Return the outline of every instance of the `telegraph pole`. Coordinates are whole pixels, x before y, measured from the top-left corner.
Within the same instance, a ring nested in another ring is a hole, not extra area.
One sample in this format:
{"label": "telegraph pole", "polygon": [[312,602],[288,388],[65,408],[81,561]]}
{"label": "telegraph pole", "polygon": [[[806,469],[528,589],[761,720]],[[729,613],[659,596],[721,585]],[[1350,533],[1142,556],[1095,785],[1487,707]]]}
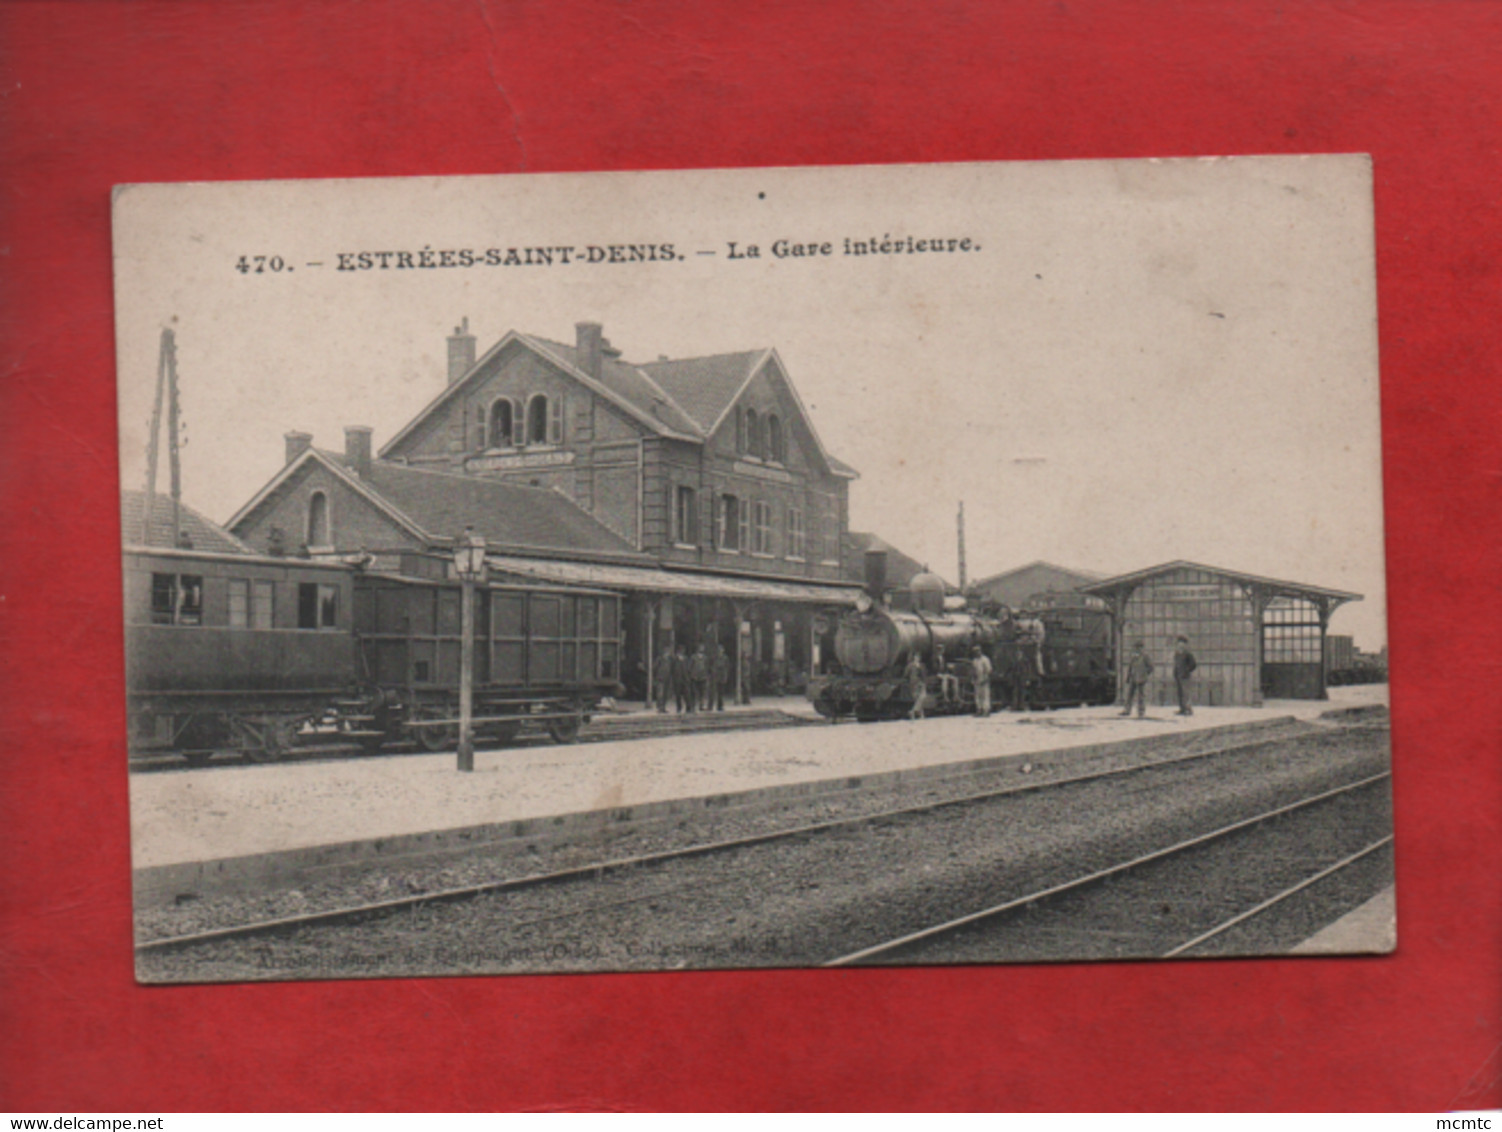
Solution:
{"label": "telegraph pole", "polygon": [[965,593],[967,581],[966,560],[964,514],[964,505],[962,499],[958,506],[957,524],[958,538],[958,583],[961,593]]}

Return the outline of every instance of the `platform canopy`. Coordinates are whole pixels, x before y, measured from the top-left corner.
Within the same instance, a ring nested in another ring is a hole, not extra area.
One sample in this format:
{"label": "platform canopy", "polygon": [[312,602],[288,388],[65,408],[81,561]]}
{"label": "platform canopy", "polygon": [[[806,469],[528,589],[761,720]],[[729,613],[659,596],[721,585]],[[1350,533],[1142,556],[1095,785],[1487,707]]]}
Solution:
{"label": "platform canopy", "polygon": [[1238,584],[1269,599],[1284,598],[1305,599],[1323,607],[1327,614],[1346,602],[1363,600],[1361,594],[1277,579],[1183,560],[1175,561],[1077,586],[1080,591],[1110,598],[1128,594],[1144,583],[1176,571],[1193,571],[1217,576]]}
{"label": "platform canopy", "polygon": [[619,590],[700,597],[717,597],[750,601],[772,601],[824,605],[854,605],[861,590],[860,586],[741,578],[732,575],[683,573],[658,568],[556,561],[504,555],[490,555],[488,560],[493,571],[546,582]]}

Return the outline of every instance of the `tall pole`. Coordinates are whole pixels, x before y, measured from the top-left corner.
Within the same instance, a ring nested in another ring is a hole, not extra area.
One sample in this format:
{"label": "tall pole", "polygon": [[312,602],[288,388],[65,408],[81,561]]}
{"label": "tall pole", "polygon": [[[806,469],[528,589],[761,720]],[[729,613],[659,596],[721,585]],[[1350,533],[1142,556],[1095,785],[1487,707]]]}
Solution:
{"label": "tall pole", "polygon": [[179,395],[175,357],[175,339],[171,328],[163,330],[162,347],[168,387],[168,447],[172,515],[171,546],[179,546],[181,537],[181,474],[179,450],[179,434],[180,424]]}
{"label": "tall pole", "polygon": [[958,583],[960,591],[964,592],[967,584],[964,515],[964,505],[962,499],[958,507],[957,525],[958,535]]}
{"label": "tall pole", "polygon": [[[154,505],[164,394],[167,382],[167,359],[173,332],[169,328],[162,331],[156,388],[149,434],[147,480],[142,535],[142,545],[151,545],[151,522]],[[173,541],[175,545],[176,535],[174,530]]]}
{"label": "tall pole", "polygon": [[474,769],[474,750],[473,733],[474,619],[475,583],[473,574],[465,569],[461,574],[461,632],[460,715],[457,770],[471,773]]}

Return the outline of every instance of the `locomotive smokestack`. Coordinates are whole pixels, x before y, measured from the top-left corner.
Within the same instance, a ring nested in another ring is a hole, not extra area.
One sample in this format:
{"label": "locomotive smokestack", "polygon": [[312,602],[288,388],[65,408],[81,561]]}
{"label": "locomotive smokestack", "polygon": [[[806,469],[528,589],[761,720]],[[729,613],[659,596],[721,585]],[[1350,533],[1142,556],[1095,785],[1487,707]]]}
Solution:
{"label": "locomotive smokestack", "polygon": [[874,602],[880,603],[883,599],[886,590],[887,572],[887,553],[882,550],[867,550],[865,554],[865,589]]}

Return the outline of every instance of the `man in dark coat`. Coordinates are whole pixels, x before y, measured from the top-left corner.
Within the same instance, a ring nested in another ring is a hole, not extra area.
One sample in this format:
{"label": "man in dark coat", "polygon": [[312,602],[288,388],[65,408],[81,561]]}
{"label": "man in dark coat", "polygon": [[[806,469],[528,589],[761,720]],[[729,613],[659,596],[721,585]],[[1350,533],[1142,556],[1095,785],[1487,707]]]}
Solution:
{"label": "man in dark coat", "polygon": [[669,697],[674,685],[674,675],[675,659],[673,650],[670,644],[665,644],[661,652],[655,660],[653,673],[656,709],[659,713],[666,713]]}
{"label": "man in dark coat", "polygon": [[1197,666],[1196,659],[1189,649],[1187,636],[1177,636],[1173,670],[1179,705],[1178,715],[1189,716],[1194,714],[1189,702],[1189,683]]}
{"label": "man in dark coat", "polygon": [[695,650],[688,662],[689,711],[694,712],[704,704],[708,680],[709,668],[704,647],[701,643]]}
{"label": "man in dark coat", "polygon": [[1146,653],[1144,642],[1139,640],[1135,644],[1126,672],[1126,701],[1122,716],[1130,716],[1134,697],[1137,703],[1137,713],[1139,718],[1145,717],[1145,692],[1146,684],[1154,669],[1153,663]]}
{"label": "man in dark coat", "polygon": [[714,654],[711,667],[711,693],[706,699],[706,711],[710,708],[709,700],[713,701],[713,710],[724,712],[724,689],[730,675],[729,659],[725,648],[717,642],[714,647]]}
{"label": "man in dark coat", "polygon": [[683,647],[678,647],[675,652],[673,667],[673,687],[677,712],[681,714],[688,710],[692,710],[689,699],[690,694],[688,664],[688,658]]}

